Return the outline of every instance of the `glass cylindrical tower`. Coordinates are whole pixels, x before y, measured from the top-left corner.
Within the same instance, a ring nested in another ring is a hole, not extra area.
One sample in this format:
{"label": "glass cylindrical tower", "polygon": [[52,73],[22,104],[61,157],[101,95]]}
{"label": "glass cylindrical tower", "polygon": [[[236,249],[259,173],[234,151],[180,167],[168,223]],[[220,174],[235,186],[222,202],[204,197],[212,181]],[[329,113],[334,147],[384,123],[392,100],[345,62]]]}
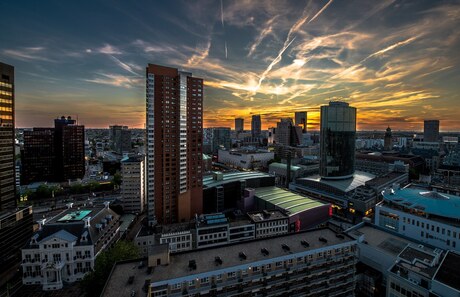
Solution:
{"label": "glass cylindrical tower", "polygon": [[356,108],[350,106],[345,102],[332,101],[326,106],[321,106],[320,146],[320,177],[330,179],[344,179],[352,177],[354,173],[355,153],[356,117]]}

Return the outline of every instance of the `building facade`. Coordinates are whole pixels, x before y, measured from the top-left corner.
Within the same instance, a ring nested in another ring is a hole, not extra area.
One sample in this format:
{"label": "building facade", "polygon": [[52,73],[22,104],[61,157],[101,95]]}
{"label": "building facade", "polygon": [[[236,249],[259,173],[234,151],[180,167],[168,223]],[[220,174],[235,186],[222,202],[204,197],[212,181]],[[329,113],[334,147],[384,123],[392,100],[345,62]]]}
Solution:
{"label": "building facade", "polygon": [[230,134],[231,130],[230,128],[222,127],[214,127],[216,128],[211,128],[212,133],[211,140],[211,150],[213,154],[217,154],[218,150],[223,148],[224,149],[230,149],[231,147],[231,141]]}
{"label": "building facade", "polygon": [[15,84],[15,78],[14,67],[0,62],[0,211],[11,207],[15,207],[16,203],[15,198],[15,165],[14,161],[15,151],[15,125],[14,108],[15,92],[14,88]]}
{"label": "building facade", "polygon": [[188,220],[196,213],[202,213],[202,149],[203,127],[203,79],[192,77],[192,73],[182,72],[177,69],[153,64],[149,64],[146,70],[146,139],[147,143],[146,184],[148,219],[151,226],[157,222],[166,223],[172,223]]}
{"label": "building facade", "polygon": [[423,137],[424,142],[435,142],[439,141],[439,129],[440,121],[438,120],[424,120],[424,139]]}
{"label": "building facade", "polygon": [[25,246],[32,235],[33,231],[33,221],[32,206],[21,208],[11,210],[4,210],[0,212],[0,254],[2,255],[0,258],[0,286],[3,286],[4,283],[9,280],[8,276],[8,272],[12,270],[17,270],[21,259],[20,249]]}
{"label": "building facade", "polygon": [[108,204],[103,208],[68,209],[48,222],[44,220],[39,222],[39,229],[30,239],[26,247],[22,249],[22,259],[23,285],[42,285],[42,290],[57,290],[62,289],[64,282],[70,283],[81,280],[89,272],[94,270],[95,259],[100,252],[110,247],[119,237],[119,216],[108,208]]}
{"label": "building facade", "polygon": [[121,189],[122,203],[124,212],[133,213],[140,213],[144,211],[145,202],[144,187],[144,157],[137,156],[135,157],[130,157],[126,158],[121,161],[121,170],[122,180]]}
{"label": "building facade", "polygon": [[128,126],[114,125],[109,127],[109,135],[111,147],[111,149],[115,152],[119,154],[128,153],[131,151],[131,132],[128,128]]}
{"label": "building facade", "polygon": [[[209,250],[199,250],[169,255],[165,249],[149,254],[148,266],[153,267],[155,272],[149,275],[148,296],[308,296],[353,296],[355,287],[356,241],[345,235],[338,237],[331,229],[320,229],[315,231],[304,232],[260,240],[249,241]],[[132,269],[133,262],[116,264],[101,296],[114,296],[140,290],[146,275],[144,270]],[[128,272],[135,273],[134,278],[141,278],[142,282],[126,285],[125,279]]]}
{"label": "building facade", "polygon": [[301,144],[302,136],[302,130],[301,126],[294,125],[291,118],[285,118],[278,122],[277,125],[275,139],[276,144],[287,146],[296,146]]}
{"label": "building facade", "polygon": [[330,101],[328,106],[321,106],[320,146],[320,175],[322,178],[337,179],[344,179],[352,177],[354,172],[355,150],[356,124],[356,108],[350,107],[348,103],[344,102],[334,102]]}
{"label": "building facade", "polygon": [[299,112],[295,112],[295,125],[298,126],[302,127],[302,133],[306,133],[307,131],[307,112],[305,111],[301,111]]}
{"label": "building facade", "polygon": [[251,129],[252,137],[260,137],[261,133],[261,116],[259,115],[252,115],[251,125]]}
{"label": "building facade", "polygon": [[24,144],[23,149],[21,152],[22,172],[21,177],[21,184],[26,185],[39,181],[53,181],[57,178],[55,176],[56,160],[54,134],[54,129],[50,128],[35,128],[31,131],[24,131],[23,135],[24,139]]}
{"label": "building facade", "polygon": [[235,130],[238,134],[239,133],[244,131],[244,119],[242,118],[235,118]]}
{"label": "building facade", "polygon": [[218,150],[218,161],[221,163],[232,166],[236,168],[251,169],[262,167],[267,167],[269,161],[274,159],[274,153],[269,151],[252,149],[248,150],[242,149],[234,149],[230,150]]}
{"label": "building facade", "polygon": [[391,128],[389,127],[387,127],[384,138],[384,150],[386,150],[387,151],[392,149],[392,135]]}
{"label": "building facade", "polygon": [[458,224],[460,217],[460,198],[456,196],[452,195],[418,189],[413,189],[409,188],[401,189],[396,186],[382,192],[383,197],[383,201],[376,205],[375,212],[375,224],[426,244],[446,250],[451,250],[460,251],[460,228]]}

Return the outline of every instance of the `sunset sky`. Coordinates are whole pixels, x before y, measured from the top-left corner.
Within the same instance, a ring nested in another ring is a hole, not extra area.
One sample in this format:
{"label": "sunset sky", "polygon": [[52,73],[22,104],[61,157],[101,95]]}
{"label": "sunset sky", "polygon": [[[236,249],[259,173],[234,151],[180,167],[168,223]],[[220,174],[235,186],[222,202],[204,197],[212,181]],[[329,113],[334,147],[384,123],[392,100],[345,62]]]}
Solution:
{"label": "sunset sky", "polygon": [[80,122],[89,128],[120,124],[141,128],[145,120],[145,68],[148,62],[188,70],[205,80],[204,115],[205,127],[220,126],[234,127],[234,117],[244,117],[246,129],[250,129],[251,114],[261,114],[263,130],[273,125],[282,117],[292,117],[295,111],[309,111],[308,128],[317,128],[320,106],[331,100],[343,100],[358,108],[358,130],[383,130],[389,125],[395,130],[423,130],[423,119],[440,119],[442,131],[460,131],[460,1],[370,1],[317,0],[308,1],[286,0],[262,1],[249,0],[177,1],[114,1],[110,0],[72,1],[38,1],[6,0],[0,2],[0,28],[0,61],[16,67],[16,127],[51,126],[53,118],[63,115],[78,116]]}

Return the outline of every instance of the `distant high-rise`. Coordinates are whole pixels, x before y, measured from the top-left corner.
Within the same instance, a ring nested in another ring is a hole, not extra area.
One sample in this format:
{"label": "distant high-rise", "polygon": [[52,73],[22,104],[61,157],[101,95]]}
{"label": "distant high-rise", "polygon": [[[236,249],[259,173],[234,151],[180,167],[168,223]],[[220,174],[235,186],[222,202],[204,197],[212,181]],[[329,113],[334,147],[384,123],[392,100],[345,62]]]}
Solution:
{"label": "distant high-rise", "polygon": [[276,144],[287,146],[296,146],[300,144],[302,133],[300,126],[295,126],[291,118],[284,118],[279,122],[277,124],[275,138]]}
{"label": "distant high-rise", "polygon": [[14,67],[0,62],[0,211],[12,207],[16,207],[15,194],[15,165],[14,161],[15,151],[15,139],[14,102],[15,98],[14,83]]}
{"label": "distant high-rise", "polygon": [[231,145],[231,137],[230,139],[231,130],[230,128],[222,127],[214,127],[216,128],[212,128],[211,143],[211,150],[213,154],[217,154],[220,147],[221,148],[230,149]]}
{"label": "distant high-rise", "polygon": [[202,170],[203,104],[203,79],[192,77],[192,73],[182,72],[177,69],[152,64],[148,64],[146,71],[146,117],[147,135],[146,192],[148,219],[151,226],[157,222],[168,224],[183,221],[187,221],[196,214],[202,214]]}
{"label": "distant high-rise", "polygon": [[245,131],[244,130],[244,119],[242,118],[235,118],[235,130],[237,133]]}
{"label": "distant high-rise", "polygon": [[439,139],[439,129],[440,121],[438,120],[424,120],[424,142],[437,142]]}
{"label": "distant high-rise", "polygon": [[355,150],[356,122],[356,108],[350,107],[348,103],[344,102],[329,102],[328,106],[321,106],[320,144],[320,175],[322,178],[337,179],[345,179],[353,176],[354,172]]}
{"label": "distant high-rise", "polygon": [[384,150],[386,150],[387,151],[392,149],[392,131],[390,127],[388,125],[388,129],[387,127],[384,138]]}
{"label": "distant high-rise", "polygon": [[302,132],[305,133],[307,132],[307,113],[306,111],[302,111],[300,112],[295,112],[295,125],[297,126],[301,126],[302,128]]}
{"label": "distant high-rise", "polygon": [[115,126],[109,126],[109,136],[111,144],[111,147],[113,151],[119,154],[128,153],[131,151],[131,132],[128,128],[128,126],[113,125]]}
{"label": "distant high-rise", "polygon": [[259,137],[261,134],[261,116],[259,115],[254,115],[252,116],[251,127],[252,137]]}
{"label": "distant high-rise", "polygon": [[83,178],[85,174],[84,125],[77,125],[76,121],[68,117],[63,117],[55,119],[55,128],[35,128],[31,131],[24,131],[24,144],[22,152],[22,163],[21,184],[27,184],[40,181],[60,182],[75,179]]}

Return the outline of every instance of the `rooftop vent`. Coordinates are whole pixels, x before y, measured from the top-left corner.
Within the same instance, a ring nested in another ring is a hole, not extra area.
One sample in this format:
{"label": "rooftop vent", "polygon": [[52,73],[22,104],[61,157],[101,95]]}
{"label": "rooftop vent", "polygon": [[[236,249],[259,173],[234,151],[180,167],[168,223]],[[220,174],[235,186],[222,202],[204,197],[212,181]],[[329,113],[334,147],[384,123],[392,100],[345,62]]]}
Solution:
{"label": "rooftop vent", "polygon": [[220,256],[216,256],[215,258],[215,262],[216,266],[221,265],[222,265],[223,262]]}
{"label": "rooftop vent", "polygon": [[345,236],[342,234],[336,234],[336,237],[341,239],[345,239]]}
{"label": "rooftop vent", "polygon": [[310,246],[310,244],[305,240],[301,240],[302,247],[303,246],[306,248]]}
{"label": "rooftop vent", "polygon": [[188,267],[190,271],[192,270],[196,270],[197,268],[196,261],[194,260],[190,260],[189,263]]}
{"label": "rooftop vent", "polygon": [[319,241],[325,243],[327,243],[328,242],[326,238],[322,237],[319,237]]}
{"label": "rooftop vent", "polygon": [[286,244],[283,243],[282,245],[282,249],[286,252],[289,252],[290,251],[290,247]]}
{"label": "rooftop vent", "polygon": [[269,251],[265,248],[263,248],[262,247],[261,252],[264,256],[268,256],[269,255]]}
{"label": "rooftop vent", "polygon": [[246,260],[247,258],[246,254],[243,252],[239,252],[239,258],[242,262],[242,260]]}

